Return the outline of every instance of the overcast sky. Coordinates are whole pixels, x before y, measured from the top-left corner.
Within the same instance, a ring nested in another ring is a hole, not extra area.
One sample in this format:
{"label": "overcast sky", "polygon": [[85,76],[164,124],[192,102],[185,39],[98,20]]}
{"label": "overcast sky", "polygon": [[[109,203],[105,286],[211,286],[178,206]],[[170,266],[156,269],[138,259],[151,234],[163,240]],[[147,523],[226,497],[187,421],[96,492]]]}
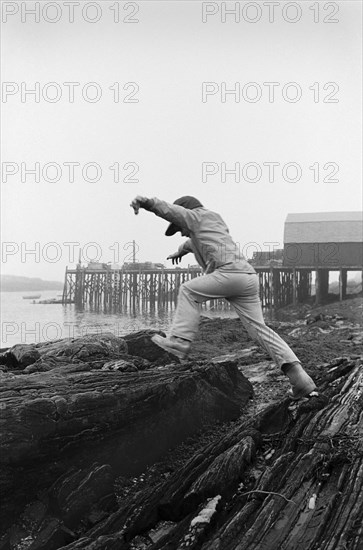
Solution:
{"label": "overcast sky", "polygon": [[[362,196],[361,85],[361,1],[330,2],[266,3],[226,2],[225,7],[239,7],[239,14],[223,14],[223,3],[190,1],[75,2],[73,15],[66,2],[40,2],[39,14],[30,14],[36,2],[3,2],[2,46],[3,82],[2,113],[2,273],[62,280],[66,266],[75,262],[80,248],[85,261],[102,252],[101,261],[121,263],[130,259],[132,239],[137,243],[137,260],[162,262],[181,243],[181,236],[164,237],[167,222],[143,210],[137,217],[128,205],[135,195],[155,196],[171,202],[181,195],[194,195],[207,207],[222,214],[233,237],[246,252],[250,242],[267,251],[270,242],[282,247],[284,220],[289,212],[361,211]],[[181,266],[195,263],[194,257],[185,257]],[[40,182],[35,174],[25,171],[37,168]],[[224,92],[235,89],[239,96]],[[235,167],[239,173],[227,173]]]}

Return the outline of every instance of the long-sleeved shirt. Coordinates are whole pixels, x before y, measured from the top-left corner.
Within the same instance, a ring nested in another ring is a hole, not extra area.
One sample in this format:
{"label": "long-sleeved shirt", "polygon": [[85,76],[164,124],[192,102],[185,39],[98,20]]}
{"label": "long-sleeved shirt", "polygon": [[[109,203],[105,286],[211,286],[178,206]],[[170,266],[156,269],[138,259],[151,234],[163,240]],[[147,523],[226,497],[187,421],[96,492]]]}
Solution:
{"label": "long-sleeved shirt", "polygon": [[190,237],[179,247],[178,252],[183,255],[189,252],[193,252],[199,265],[201,266],[205,273],[209,273],[223,266],[226,269],[246,273],[255,273],[254,269],[245,259],[241,254],[238,246],[230,236],[228,228],[220,215],[203,207],[199,207],[194,209],[187,209],[181,206],[168,203],[157,198],[152,198],[152,205],[148,209],[157,215],[173,223],[182,229],[186,229]]}

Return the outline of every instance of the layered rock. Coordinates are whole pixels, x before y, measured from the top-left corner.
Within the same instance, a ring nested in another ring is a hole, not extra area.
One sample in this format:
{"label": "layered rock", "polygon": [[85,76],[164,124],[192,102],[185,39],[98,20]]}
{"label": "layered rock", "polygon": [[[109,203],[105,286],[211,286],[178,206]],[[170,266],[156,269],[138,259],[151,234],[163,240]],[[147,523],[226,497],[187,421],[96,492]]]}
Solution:
{"label": "layered rock", "polygon": [[[236,362],[228,361],[222,365],[210,362],[178,364],[154,367],[145,359],[127,354],[127,346],[122,339],[113,340],[107,339],[102,341],[62,342],[37,348],[42,357],[34,362],[45,361],[52,367],[47,371],[30,374],[16,374],[9,372],[2,375],[0,391],[1,408],[0,427],[0,488],[2,495],[3,517],[9,519],[41,489],[46,489],[71,468],[85,469],[95,462],[110,465],[114,474],[131,475],[139,472],[196,431],[217,421],[237,419],[241,408],[252,395],[252,386],[239,371]],[[160,350],[159,360],[164,360],[166,354]],[[70,349],[77,350],[76,355],[68,353]],[[67,364],[65,357],[75,362]]]}
{"label": "layered rock", "polygon": [[362,396],[363,374],[361,361],[345,358],[332,363],[324,373],[320,396],[295,405],[286,400],[281,403],[270,405],[249,421],[242,420],[217,444],[209,445],[187,462],[183,468],[153,490],[135,496],[133,502],[121,507],[82,538],[64,547],[63,550],[127,550],[134,548],[157,550],[199,549],[204,550],[258,550],[265,548],[320,550],[361,549],[363,542],[361,520],[363,516],[363,400]]}
{"label": "layered rock", "polygon": [[[26,348],[13,355],[13,366],[7,361],[8,372],[1,376],[1,455],[0,484],[3,506],[3,527],[19,518],[0,540],[0,549],[62,550],[181,550],[185,548],[207,550],[258,550],[265,548],[316,550],[359,550],[363,545],[361,522],[363,515],[363,376],[361,356],[340,357],[315,369],[321,396],[294,405],[287,398],[259,409],[254,416],[240,417],[221,438],[204,447],[172,474],[116,503],[113,485],[114,475],[135,476],[188,436],[215,422],[238,418],[241,407],[251,395],[251,386],[239,371],[241,364],[257,386],[263,374],[248,364],[255,352],[254,348],[225,355],[212,360],[177,363],[153,346],[148,331],[124,339],[106,339],[87,349],[84,342],[53,343],[53,352],[47,354],[43,346],[35,347],[40,356],[31,364],[20,357],[31,357]],[[31,501],[21,518],[19,514],[25,504]]]}

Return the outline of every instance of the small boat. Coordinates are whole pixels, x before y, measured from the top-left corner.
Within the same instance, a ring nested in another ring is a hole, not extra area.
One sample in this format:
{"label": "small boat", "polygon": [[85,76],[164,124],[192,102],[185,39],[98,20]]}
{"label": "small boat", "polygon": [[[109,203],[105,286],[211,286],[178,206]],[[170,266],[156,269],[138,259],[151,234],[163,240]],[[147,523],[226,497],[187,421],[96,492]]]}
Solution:
{"label": "small boat", "polygon": [[40,295],[27,295],[23,296],[23,299],[38,299],[42,296]]}
{"label": "small boat", "polygon": [[41,300],[35,303],[40,304],[62,304],[64,300],[56,298],[52,298],[52,299]]}

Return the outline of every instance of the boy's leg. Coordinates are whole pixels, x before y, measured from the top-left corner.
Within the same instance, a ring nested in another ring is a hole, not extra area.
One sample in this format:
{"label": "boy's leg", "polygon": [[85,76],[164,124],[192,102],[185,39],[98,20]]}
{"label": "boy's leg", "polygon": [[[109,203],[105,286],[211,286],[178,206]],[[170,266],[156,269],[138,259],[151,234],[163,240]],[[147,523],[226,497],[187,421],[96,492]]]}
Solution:
{"label": "boy's leg", "polygon": [[257,295],[253,301],[244,297],[234,297],[228,299],[235,309],[239,316],[246,330],[252,339],[259,343],[271,357],[280,368],[285,364],[289,363],[294,363],[299,361],[295,354],[287,344],[279,335],[266,325],[263,317],[261,305]]}
{"label": "boy's leg", "polygon": [[216,271],[213,273],[195,278],[181,285],[178,296],[178,302],[176,311],[171,329],[171,336],[167,338],[156,335],[152,337],[152,341],[170,353],[173,353],[182,359],[186,356],[190,348],[191,343],[198,331],[201,307],[202,303],[210,299],[223,298],[229,295],[236,293],[237,288],[232,276],[232,278],[225,274]]}
{"label": "boy's leg", "polygon": [[171,334],[174,336],[187,339],[191,341],[193,340],[198,331],[201,308],[202,303],[212,299],[225,298],[234,294],[241,289],[240,278],[234,274],[222,272],[217,270],[213,273],[195,278],[181,285],[178,297],[178,303],[171,330]]}
{"label": "boy's leg", "polygon": [[285,341],[276,333],[265,324],[258,292],[258,278],[253,275],[243,275],[249,279],[249,284],[245,284],[245,289],[243,295],[227,298],[235,309],[249,335],[263,347],[267,351],[274,361],[288,377],[292,386],[293,397],[298,398],[303,396],[309,394],[316,389],[315,383],[302,367],[298,358]]}

